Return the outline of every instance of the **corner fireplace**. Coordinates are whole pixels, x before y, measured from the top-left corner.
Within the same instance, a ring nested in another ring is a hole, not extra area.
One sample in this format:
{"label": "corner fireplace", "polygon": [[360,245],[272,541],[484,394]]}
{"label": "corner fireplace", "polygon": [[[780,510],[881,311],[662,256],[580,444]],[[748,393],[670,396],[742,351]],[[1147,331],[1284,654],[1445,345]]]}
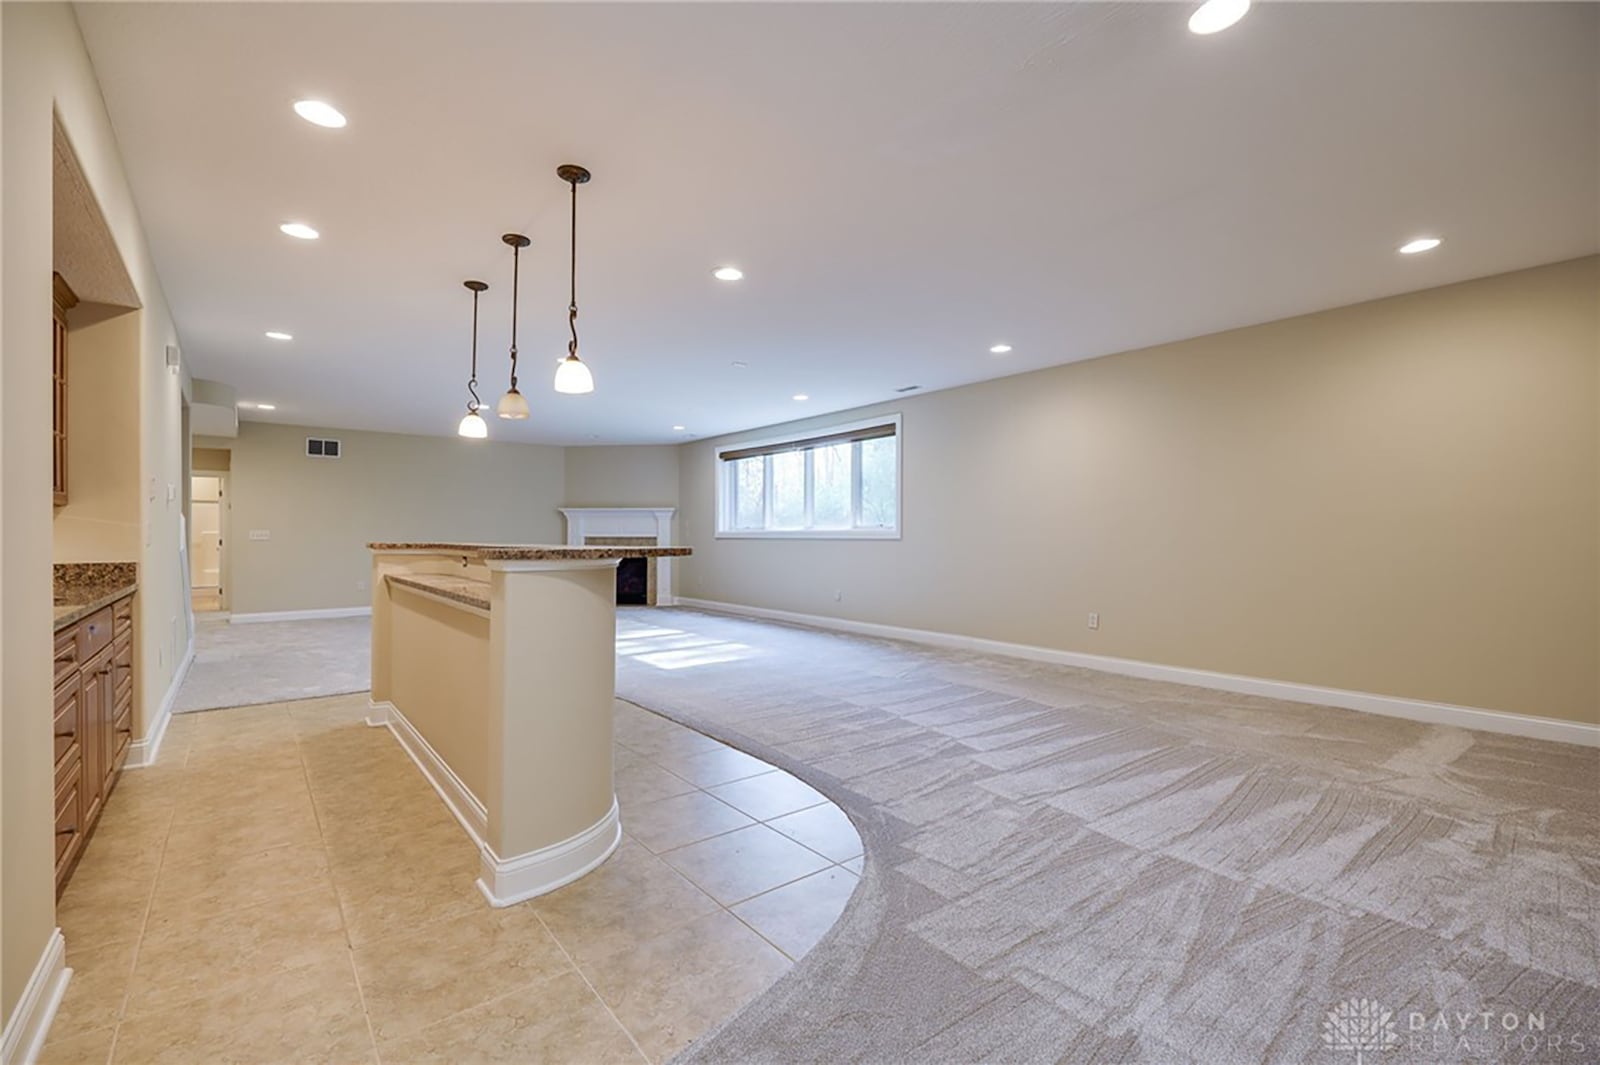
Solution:
{"label": "corner fireplace", "polygon": [[[567,543],[574,545],[604,545],[625,547],[666,546],[672,544],[672,508],[622,507],[560,508],[567,525]],[[623,558],[619,564],[617,578],[617,605],[672,605],[672,558]]]}

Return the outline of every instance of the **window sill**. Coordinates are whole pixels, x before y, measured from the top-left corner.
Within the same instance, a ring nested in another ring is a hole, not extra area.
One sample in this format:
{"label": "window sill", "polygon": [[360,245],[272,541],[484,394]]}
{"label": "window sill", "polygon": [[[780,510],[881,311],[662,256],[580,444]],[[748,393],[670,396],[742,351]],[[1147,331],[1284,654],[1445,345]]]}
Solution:
{"label": "window sill", "polygon": [[899,529],[842,529],[838,530],[809,529],[805,530],[721,530],[714,534],[714,539],[822,540],[898,540],[902,537]]}

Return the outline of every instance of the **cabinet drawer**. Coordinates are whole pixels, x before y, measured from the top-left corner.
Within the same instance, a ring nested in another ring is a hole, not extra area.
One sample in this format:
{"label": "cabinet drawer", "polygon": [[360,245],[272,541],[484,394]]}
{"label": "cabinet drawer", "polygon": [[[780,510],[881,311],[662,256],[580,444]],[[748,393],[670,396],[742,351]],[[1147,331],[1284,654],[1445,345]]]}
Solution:
{"label": "cabinet drawer", "polygon": [[112,604],[114,634],[119,637],[131,632],[133,621],[133,600],[131,596]]}
{"label": "cabinet drawer", "polygon": [[130,728],[118,728],[114,735],[114,751],[108,772],[108,776],[118,773],[123,767],[131,746],[131,713],[127,720]]}
{"label": "cabinet drawer", "polygon": [[75,679],[58,689],[55,696],[54,719],[54,755],[58,768],[69,753],[77,751],[81,748],[82,736],[80,689]]}
{"label": "cabinet drawer", "polygon": [[81,774],[75,773],[56,792],[55,842],[55,862],[58,893],[64,881],[64,875],[82,845],[83,825],[81,819],[79,788]]}
{"label": "cabinet drawer", "polygon": [[107,607],[90,615],[78,624],[78,655],[80,660],[86,660],[111,643],[113,635],[113,619],[112,608]]}
{"label": "cabinet drawer", "polygon": [[55,634],[54,649],[54,662],[55,684],[60,684],[75,673],[80,662],[77,626],[71,626]]}

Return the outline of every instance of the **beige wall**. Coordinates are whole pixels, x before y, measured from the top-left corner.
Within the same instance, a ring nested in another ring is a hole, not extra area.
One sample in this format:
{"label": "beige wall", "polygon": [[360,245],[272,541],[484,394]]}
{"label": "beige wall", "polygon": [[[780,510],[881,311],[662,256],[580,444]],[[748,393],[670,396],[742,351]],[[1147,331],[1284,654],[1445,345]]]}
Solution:
{"label": "beige wall", "polygon": [[[993,381],[871,408],[904,413],[903,540],[886,542],[714,539],[714,444],[772,434],[772,428],[682,447],[681,535],[698,553],[680,567],[679,595],[1578,721],[1600,721],[1600,465],[1597,461],[1600,259],[1587,258]],[[1088,612],[1101,614],[1100,630],[1087,629]]]}
{"label": "beige wall", "polygon": [[[224,546],[231,612],[245,613],[366,606],[371,603],[369,541],[437,539],[502,542],[559,542],[563,534],[559,511],[564,492],[564,459],[559,447],[317,428],[246,422],[236,439],[196,438],[196,446],[230,450],[228,539]],[[341,459],[308,459],[304,453],[306,436],[332,437],[342,441]],[[270,540],[250,540],[252,529],[269,532]]]}
{"label": "beige wall", "polygon": [[0,372],[0,460],[6,489],[0,507],[0,1012],[7,1021],[54,927],[51,758],[50,675],[52,531],[48,463],[51,323],[53,112],[69,137],[142,304],[138,379],[140,484],[157,490],[140,492],[139,696],[136,701],[136,732],[143,735],[142,707],[157,706],[172,682],[183,607],[177,545],[179,505],[164,492],[182,478],[181,377],[165,369],[165,347],[178,341],[127,184],[102,98],[69,5],[57,3],[0,5],[0,98],[3,102],[0,186],[0,230],[3,368]]}
{"label": "beige wall", "polygon": [[139,557],[140,503],[140,376],[141,312],[134,310],[79,327],[81,307],[69,313],[68,364],[68,503],[54,511],[52,532],[54,561],[134,561]]}
{"label": "beige wall", "polygon": [[578,507],[672,507],[677,505],[679,489],[679,462],[677,445],[653,446],[599,446],[567,448],[565,452],[566,496],[564,505]]}

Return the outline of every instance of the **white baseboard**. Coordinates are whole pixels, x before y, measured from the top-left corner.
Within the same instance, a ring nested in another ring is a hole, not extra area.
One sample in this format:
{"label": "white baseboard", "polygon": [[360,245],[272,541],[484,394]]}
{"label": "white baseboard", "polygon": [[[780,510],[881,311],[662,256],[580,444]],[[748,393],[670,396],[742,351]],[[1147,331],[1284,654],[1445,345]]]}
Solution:
{"label": "white baseboard", "polygon": [[487,842],[487,810],[392,702],[370,702],[369,726],[387,728],[419,768],[479,850],[482,873],[476,885],[492,907],[504,907],[541,895],[574,881],[602,863],[621,842],[620,810],[614,797],[609,812],[594,825],[572,837],[541,850],[507,858],[500,858]]}
{"label": "white baseboard", "polygon": [[32,1065],[42,1048],[72,973],[65,965],[65,944],[61,930],[57,927],[52,933],[0,1037],[0,1065]]}
{"label": "white baseboard", "polygon": [[154,719],[147,727],[144,737],[131,742],[128,756],[123,768],[140,768],[150,766],[157,761],[159,750],[172,715],[175,701],[194,659],[195,653],[194,638],[192,632],[185,652],[163,697]]}
{"label": "white baseboard", "polygon": [[392,702],[369,702],[372,712],[366,723],[374,727],[387,727],[401,746],[417,765],[466,832],[481,849],[486,847],[487,825],[486,807],[438,754]]}
{"label": "white baseboard", "polygon": [[1534,716],[1225,673],[945,633],[683,597],[678,597],[676,605],[714,612],[767,619],[868,636],[912,642],[956,650],[1011,657],[1301,703],[1336,707],[1417,721],[1588,746],[1600,746],[1600,726]]}
{"label": "white baseboard", "polygon": [[370,616],[372,607],[368,606],[336,608],[246,613],[233,613],[228,617],[231,624],[347,618]]}
{"label": "white baseboard", "polygon": [[582,832],[551,846],[509,858],[501,858],[488,846],[481,848],[482,869],[476,885],[492,907],[505,907],[548,893],[578,879],[603,863],[619,845],[622,836],[618,803],[614,800],[605,816]]}

